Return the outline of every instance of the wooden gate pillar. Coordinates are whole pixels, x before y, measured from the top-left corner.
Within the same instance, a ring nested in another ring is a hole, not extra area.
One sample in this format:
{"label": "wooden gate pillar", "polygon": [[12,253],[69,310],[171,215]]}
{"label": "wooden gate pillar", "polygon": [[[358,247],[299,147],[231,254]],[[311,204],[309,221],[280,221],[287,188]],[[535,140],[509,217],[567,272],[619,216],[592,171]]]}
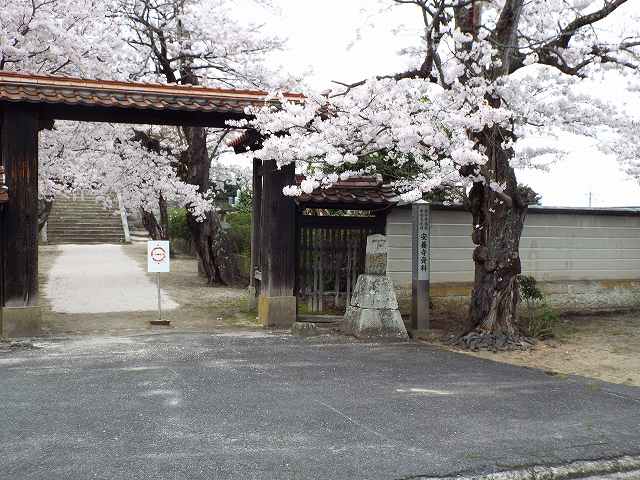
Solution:
{"label": "wooden gate pillar", "polygon": [[261,251],[261,239],[260,234],[261,230],[262,200],[262,161],[259,159],[253,159],[252,180],[252,185],[253,197],[252,201],[251,250],[250,283],[248,290],[248,308],[253,311],[257,306],[257,298],[260,292],[260,279],[255,277],[261,275],[260,253]]}
{"label": "wooden gate pillar", "polygon": [[37,112],[25,106],[6,105],[3,109],[0,124],[0,163],[4,166],[8,191],[8,201],[4,206],[2,228],[0,291],[0,318],[1,332],[3,336],[25,336],[39,334],[41,313],[38,304],[38,211],[38,133],[39,125]]}
{"label": "wooden gate pillar", "polygon": [[294,199],[283,194],[283,187],[295,184],[295,165],[293,164],[277,169],[275,161],[264,161],[262,165],[262,201],[261,238],[261,277],[258,310],[260,320],[265,327],[289,328],[295,321],[297,312],[295,290],[295,259],[296,205]]}

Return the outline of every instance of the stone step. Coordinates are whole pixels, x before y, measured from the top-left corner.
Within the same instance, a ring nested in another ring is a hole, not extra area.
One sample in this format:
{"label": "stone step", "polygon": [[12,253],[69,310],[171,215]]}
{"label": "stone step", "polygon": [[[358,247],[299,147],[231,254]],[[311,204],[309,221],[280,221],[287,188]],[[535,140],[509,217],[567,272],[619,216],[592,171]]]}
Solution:
{"label": "stone step", "polygon": [[48,235],[80,235],[84,234],[99,235],[124,235],[123,228],[103,229],[99,230],[89,229],[61,228],[59,229],[47,229]]}
{"label": "stone step", "polygon": [[66,216],[77,216],[81,217],[86,216],[105,217],[109,217],[111,216],[116,217],[120,217],[120,213],[111,211],[103,211],[81,210],[66,210],[62,211],[52,212],[51,211],[50,216],[55,217],[63,215]]}
{"label": "stone step", "polygon": [[102,230],[111,231],[121,231],[123,226],[114,224],[112,225],[77,225],[70,222],[68,223],[52,224],[47,226],[47,231],[51,232],[60,231],[104,231]]}
{"label": "stone step", "polygon": [[338,334],[342,331],[343,321],[342,317],[337,317],[333,320],[322,318],[319,316],[313,321],[307,317],[302,318],[298,317],[297,321],[291,326],[291,334],[305,337],[309,336],[330,335]]}
{"label": "stone step", "polygon": [[102,222],[106,221],[111,222],[121,222],[120,217],[112,216],[99,217],[97,216],[82,216],[64,215],[60,215],[62,216],[49,217],[48,222],[53,223],[57,222],[72,221],[75,223],[87,223],[89,224]]}
{"label": "stone step", "polygon": [[48,242],[67,241],[75,241],[79,242],[92,241],[108,241],[119,242],[124,241],[124,236],[118,235],[102,235],[80,236],[63,236],[55,235],[47,238]]}
{"label": "stone step", "polygon": [[58,231],[48,232],[49,235],[60,236],[118,236],[123,236],[124,232],[121,230],[105,230],[101,231],[81,230],[56,230]]}
{"label": "stone step", "polygon": [[118,238],[92,238],[88,239],[66,238],[60,238],[56,239],[48,239],[48,244],[107,244],[125,244],[124,239]]}
{"label": "stone step", "polygon": [[62,201],[64,202],[56,201],[52,207],[54,209],[60,207],[85,207],[98,208],[102,209],[107,208],[115,209],[119,207],[116,203],[112,203],[110,207],[108,207],[101,203],[91,202],[70,202]]}
{"label": "stone step", "polygon": [[51,215],[56,216],[56,215],[72,213],[83,214],[91,214],[95,213],[101,215],[120,215],[119,211],[109,210],[103,210],[81,209],[72,209],[70,208],[68,209],[52,210]]}
{"label": "stone step", "polygon": [[52,244],[94,244],[99,243],[120,244],[124,242],[124,234],[119,210],[112,208],[107,208],[101,203],[96,201],[94,197],[88,195],[83,198],[74,199],[70,198],[55,201],[48,221],[47,230],[48,242]]}
{"label": "stone step", "polygon": [[67,222],[63,222],[48,224],[48,229],[57,229],[72,228],[92,230],[93,229],[100,230],[104,228],[110,229],[115,228],[123,229],[121,223],[105,223],[105,222],[90,224],[83,224],[81,225],[71,221]]}
{"label": "stone step", "polygon": [[[64,198],[60,197],[54,201],[54,205],[61,204],[102,204],[102,201],[93,196],[86,196],[83,198],[79,197],[75,199],[71,198]],[[117,203],[117,200],[115,198],[111,198],[112,203]],[[100,197],[103,198],[105,197]]]}
{"label": "stone step", "polygon": [[58,222],[47,223],[49,228],[61,228],[70,227],[85,228],[89,229],[94,228],[100,228],[104,227],[111,228],[121,228],[121,222],[99,222],[91,223],[85,222],[79,223],[71,221],[60,221]]}
{"label": "stone step", "polygon": [[112,245],[120,245],[124,241],[106,239],[106,240],[101,239],[93,240],[58,240],[47,242],[48,245],[97,245],[101,244]]}
{"label": "stone step", "polygon": [[120,229],[118,230],[115,229],[111,230],[101,230],[97,231],[89,230],[55,230],[52,232],[48,231],[48,233],[55,235],[62,236],[83,236],[102,235],[111,236],[116,235],[123,236],[124,232]]}
{"label": "stone step", "polygon": [[50,225],[64,225],[68,223],[76,225],[89,227],[93,226],[108,225],[121,225],[121,220],[118,218],[114,218],[110,217],[104,218],[81,219],[69,217],[65,217],[61,218],[49,218],[48,223]]}
{"label": "stone step", "polygon": [[111,220],[115,222],[118,221],[122,221],[120,215],[89,215],[91,214],[84,215],[80,215],[73,213],[62,213],[58,215],[49,215],[49,220],[47,221],[54,222],[57,220],[66,220],[68,219],[75,220],[79,223],[88,222],[86,223],[99,222],[105,220]]}

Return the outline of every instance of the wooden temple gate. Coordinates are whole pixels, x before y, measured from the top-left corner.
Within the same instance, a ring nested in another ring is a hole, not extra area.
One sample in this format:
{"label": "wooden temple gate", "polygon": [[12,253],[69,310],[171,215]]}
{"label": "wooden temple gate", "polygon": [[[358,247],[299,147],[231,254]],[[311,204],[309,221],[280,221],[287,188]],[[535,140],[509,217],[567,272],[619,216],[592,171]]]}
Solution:
{"label": "wooden temple gate", "polygon": [[[358,177],[338,182],[329,188],[322,187],[296,198],[282,196],[283,187],[301,182],[302,178],[295,175],[295,165],[291,164],[278,168],[274,161],[253,160],[253,195],[251,261],[249,296],[252,307],[257,305],[259,318],[264,326],[288,328],[296,320],[298,311],[343,313],[358,275],[364,270],[364,258],[367,234],[384,233],[387,212],[397,203],[395,192],[388,185],[383,185],[381,177]],[[250,130],[230,143],[238,152],[260,148],[260,139]],[[352,214],[342,215],[330,215],[336,210]],[[357,211],[363,216],[354,216],[352,211]]]}
{"label": "wooden temple gate", "polygon": [[[0,72],[0,165],[5,169],[6,189],[2,189],[0,212],[0,334],[7,336],[33,335],[39,333],[41,315],[38,300],[37,263],[38,255],[37,222],[38,178],[38,131],[52,128],[55,120],[227,128],[227,121],[246,119],[246,106],[264,105],[267,97],[265,92],[185,86],[90,80],[55,76]],[[295,164],[278,168],[275,162],[254,160],[254,216],[252,226],[252,287],[259,297],[259,314],[264,326],[288,327],[295,321],[297,313],[296,264],[298,221],[308,209],[324,210],[332,209],[370,211],[380,229],[388,210],[395,202],[393,192],[377,178],[367,177],[340,182],[331,188],[322,188],[296,199],[284,196],[282,187],[296,183]],[[348,249],[355,250],[356,238],[360,234],[360,252],[364,252],[362,238],[369,227],[363,227],[358,235],[351,226],[343,225],[343,237],[350,246],[335,252],[335,244],[319,243],[325,255],[319,265],[326,265],[325,258],[349,257]],[[243,151],[260,148],[260,139],[255,132],[247,131],[240,142],[233,146]],[[354,260],[350,267],[335,267],[346,283],[348,271],[353,286],[353,277],[362,260]],[[303,102],[305,97],[291,94],[288,99]],[[317,287],[325,289],[324,279]],[[312,234],[321,238],[325,233]],[[313,249],[315,239],[308,244]]]}
{"label": "wooden temple gate", "polygon": [[[39,333],[41,316],[38,298],[38,230],[37,226],[38,174],[38,131],[51,128],[56,120],[226,128],[229,120],[247,119],[246,107],[265,105],[267,92],[209,88],[178,85],[146,84],[113,81],[93,80],[46,75],[37,75],[1,71],[0,76],[0,165],[6,174],[6,188],[0,188],[0,335],[9,336],[34,335]],[[271,181],[270,195],[266,202],[275,213],[288,211],[289,199],[285,198],[279,185],[292,183],[285,173],[274,171]],[[282,232],[272,228],[265,236],[265,243],[277,245]],[[286,94],[292,101],[304,101],[301,95]],[[274,264],[282,263],[283,258],[274,258]]]}

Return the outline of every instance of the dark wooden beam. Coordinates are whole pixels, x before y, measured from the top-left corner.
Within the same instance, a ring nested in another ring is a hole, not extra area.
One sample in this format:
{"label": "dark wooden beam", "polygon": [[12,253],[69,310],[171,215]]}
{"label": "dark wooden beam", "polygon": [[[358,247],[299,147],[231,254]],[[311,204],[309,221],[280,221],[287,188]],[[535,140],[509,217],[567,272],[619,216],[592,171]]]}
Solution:
{"label": "dark wooden beam", "polygon": [[243,113],[231,112],[179,111],[169,109],[161,110],[134,108],[126,108],[57,104],[40,103],[36,105],[27,103],[0,102],[0,108],[23,109],[37,108],[40,115],[42,128],[51,128],[53,120],[66,120],[79,121],[154,125],[195,126],[217,128],[228,128],[226,120],[238,120],[249,117]]}
{"label": "dark wooden beam", "polygon": [[[327,228],[368,228],[377,228],[377,221],[376,217],[369,216],[367,217],[343,216],[327,216],[305,215],[299,215],[298,220],[300,226]],[[384,233],[382,232],[376,231],[376,233]]]}
{"label": "dark wooden beam", "polygon": [[3,110],[0,137],[1,162],[5,169],[8,200],[4,205],[2,228],[3,244],[2,258],[3,282],[3,306],[12,307],[29,307],[37,305],[38,285],[37,278],[38,242],[38,218],[37,214],[38,198],[38,136],[39,120],[37,110],[17,106],[6,106]]}
{"label": "dark wooden beam", "polygon": [[302,202],[298,201],[298,204],[301,209],[324,209],[347,210],[375,211],[389,209],[395,205],[393,204],[367,203],[357,202],[349,203],[322,201],[319,202],[307,201]]}

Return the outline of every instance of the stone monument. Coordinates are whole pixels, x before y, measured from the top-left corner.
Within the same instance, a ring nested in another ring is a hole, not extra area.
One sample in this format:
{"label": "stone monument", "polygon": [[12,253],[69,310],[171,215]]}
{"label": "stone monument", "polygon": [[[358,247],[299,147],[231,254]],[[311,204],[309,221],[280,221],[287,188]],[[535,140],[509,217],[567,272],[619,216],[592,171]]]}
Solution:
{"label": "stone monument", "polygon": [[400,314],[392,280],[386,275],[388,247],[386,236],[378,234],[367,236],[365,268],[365,273],[359,276],[344,317],[344,332],[359,337],[366,337],[377,336],[407,338],[407,332]]}

